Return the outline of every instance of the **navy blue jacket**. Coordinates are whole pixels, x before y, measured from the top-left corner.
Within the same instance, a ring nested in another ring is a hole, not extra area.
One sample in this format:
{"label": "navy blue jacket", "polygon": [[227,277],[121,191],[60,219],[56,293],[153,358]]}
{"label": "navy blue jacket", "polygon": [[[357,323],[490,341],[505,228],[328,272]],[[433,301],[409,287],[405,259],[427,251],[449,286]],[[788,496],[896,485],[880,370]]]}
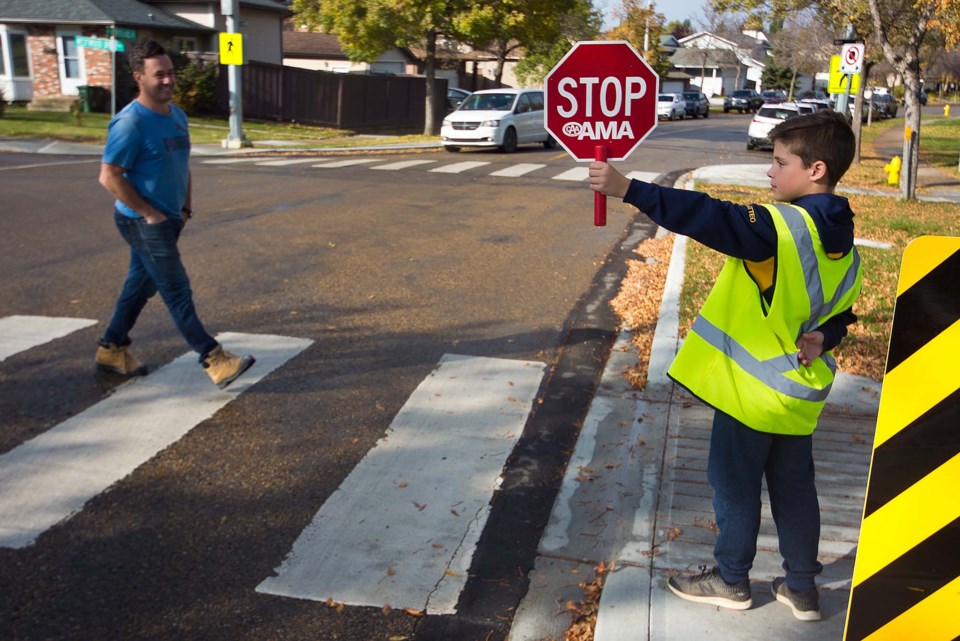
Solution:
{"label": "navy blue jacket", "polygon": [[[657,224],[671,231],[691,238],[710,248],[727,255],[753,262],[761,262],[777,255],[777,235],[771,215],[766,208],[758,205],[740,205],[713,198],[701,192],[675,189],[633,179],[622,201],[636,207]],[[807,210],[814,222],[827,254],[845,256],[853,247],[854,234],[853,215],[847,199],[833,194],[814,194],[801,197],[791,203]],[[824,335],[824,351],[834,349],[846,335],[848,326],[858,320],[850,308],[830,319],[818,328]],[[762,294],[768,301],[772,299],[773,286]]]}

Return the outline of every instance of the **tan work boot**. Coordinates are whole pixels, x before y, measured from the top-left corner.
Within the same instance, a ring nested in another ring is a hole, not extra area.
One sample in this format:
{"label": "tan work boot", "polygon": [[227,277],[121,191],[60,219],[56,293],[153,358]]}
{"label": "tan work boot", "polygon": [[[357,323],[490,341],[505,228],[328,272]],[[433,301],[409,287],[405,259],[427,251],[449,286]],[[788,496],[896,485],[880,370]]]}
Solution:
{"label": "tan work boot", "polygon": [[99,344],[96,352],[95,361],[97,369],[126,376],[142,376],[147,374],[147,368],[127,350],[127,346],[119,346],[112,343],[105,345]]}
{"label": "tan work boot", "polygon": [[254,364],[255,358],[249,355],[240,357],[224,349],[219,345],[203,359],[203,366],[213,382],[222,389],[229,385]]}

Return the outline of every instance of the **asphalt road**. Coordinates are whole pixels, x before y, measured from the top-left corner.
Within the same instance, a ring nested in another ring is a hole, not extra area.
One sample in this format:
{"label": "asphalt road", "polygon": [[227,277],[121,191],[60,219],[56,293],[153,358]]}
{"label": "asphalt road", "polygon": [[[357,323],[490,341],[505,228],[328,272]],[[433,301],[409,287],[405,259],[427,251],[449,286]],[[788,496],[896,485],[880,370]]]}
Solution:
{"label": "asphalt road", "polygon": [[[369,162],[341,168],[314,168],[311,162],[281,166],[193,163],[195,217],[180,242],[200,315],[210,330],[309,338],[316,342],[279,369],[26,548],[0,550],[0,639],[382,639],[422,637],[423,620],[402,612],[365,608],[335,609],[321,603],[257,594],[253,589],[276,568],[299,533],[385,431],[410,394],[446,353],[561,363],[594,298],[604,299],[600,276],[622,263],[623,239],[634,245],[654,230],[624,204],[610,203],[607,227],[592,227],[592,196],[584,182],[555,180],[554,176],[576,166],[562,151],[529,147],[511,155],[472,151],[350,155]],[[29,315],[99,319],[99,324],[0,361],[0,455],[112,395],[123,380],[93,372],[92,352],[124,278],[127,252],[112,224],[110,199],[96,183],[96,159],[0,154],[0,316]],[[666,173],[721,162],[756,162],[763,154],[743,151],[748,116],[714,116],[709,119],[661,123],[622,169]],[[158,299],[149,303],[133,335],[135,354],[153,368],[173,360],[187,349]],[[517,178],[489,175],[519,163],[544,165]],[[465,161],[489,163],[461,173],[437,173],[430,169]],[[397,171],[376,171],[375,165],[406,160],[431,161]],[[601,368],[601,354],[586,357]]]}

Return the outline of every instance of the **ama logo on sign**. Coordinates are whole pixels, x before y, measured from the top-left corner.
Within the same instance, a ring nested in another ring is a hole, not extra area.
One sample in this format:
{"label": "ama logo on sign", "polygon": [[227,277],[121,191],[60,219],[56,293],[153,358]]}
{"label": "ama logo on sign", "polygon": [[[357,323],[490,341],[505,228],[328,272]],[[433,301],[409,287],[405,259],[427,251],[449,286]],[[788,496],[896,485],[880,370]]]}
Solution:
{"label": "ama logo on sign", "polygon": [[624,159],[657,125],[656,107],[659,78],[642,57],[629,43],[617,41],[578,42],[551,71],[545,79],[545,124],[548,131],[577,160],[592,160],[598,146],[606,147],[611,160]]}

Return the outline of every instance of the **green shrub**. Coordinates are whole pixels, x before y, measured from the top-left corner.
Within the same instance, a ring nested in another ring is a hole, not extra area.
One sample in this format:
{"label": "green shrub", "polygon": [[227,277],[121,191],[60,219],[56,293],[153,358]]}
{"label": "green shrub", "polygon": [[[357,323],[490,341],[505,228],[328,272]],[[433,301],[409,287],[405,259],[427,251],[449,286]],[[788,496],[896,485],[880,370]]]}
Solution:
{"label": "green shrub", "polygon": [[173,55],[176,71],[176,85],[173,102],[190,115],[215,114],[217,110],[217,98],[216,89],[219,70],[219,65],[201,60],[189,59],[181,55]]}

